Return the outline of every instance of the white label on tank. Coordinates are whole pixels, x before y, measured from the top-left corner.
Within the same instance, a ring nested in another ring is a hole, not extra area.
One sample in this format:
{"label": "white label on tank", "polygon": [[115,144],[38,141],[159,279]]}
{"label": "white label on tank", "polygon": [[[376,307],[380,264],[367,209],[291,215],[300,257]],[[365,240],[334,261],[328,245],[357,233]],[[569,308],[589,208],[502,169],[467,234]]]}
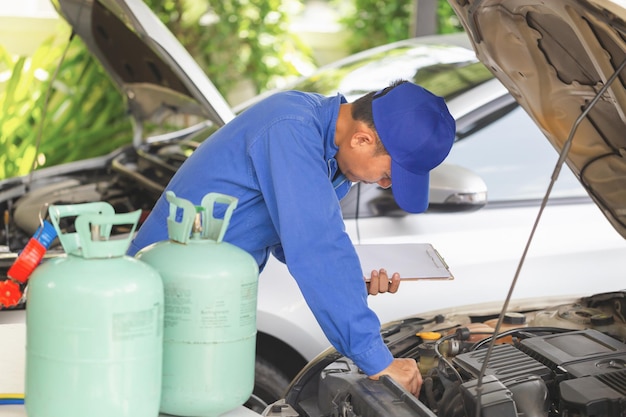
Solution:
{"label": "white label on tank", "polygon": [[164,286],[165,307],[164,320],[164,328],[176,327],[179,323],[191,322],[192,302],[192,290],[182,285],[168,284]]}
{"label": "white label on tank", "polygon": [[229,309],[229,306],[225,299],[221,298],[217,298],[220,296],[213,295],[212,297],[207,297],[207,301],[203,308],[199,311],[200,317],[200,324],[202,328],[208,329],[225,328],[229,327],[229,317],[231,313]]}
{"label": "white label on tank", "polygon": [[254,282],[242,283],[241,288],[240,321],[240,327],[252,326],[256,326],[257,291],[257,283],[255,280]]}
{"label": "white label on tank", "polygon": [[159,318],[161,305],[157,303],[153,307],[149,309],[131,312],[118,313],[114,313],[112,317],[112,339],[115,341],[127,341],[142,338],[160,336]]}

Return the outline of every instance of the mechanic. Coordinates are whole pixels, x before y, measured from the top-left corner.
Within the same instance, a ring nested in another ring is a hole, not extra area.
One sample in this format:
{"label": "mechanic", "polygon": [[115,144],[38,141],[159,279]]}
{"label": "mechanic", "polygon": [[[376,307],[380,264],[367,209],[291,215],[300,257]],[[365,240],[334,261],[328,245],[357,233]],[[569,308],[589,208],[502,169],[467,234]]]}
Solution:
{"label": "mechanic", "polygon": [[[441,163],[451,148],[455,134],[455,123],[442,98],[413,83],[399,79],[383,90],[369,93],[350,104],[340,93],[331,97],[295,91],[278,92],[249,108],[221,128],[199,146],[174,175],[166,189],[197,205],[208,192],[218,192],[238,198],[238,205],[231,218],[224,240],[245,250],[255,258],[262,270],[270,253],[286,264],[329,341],[342,354],[350,358],[373,380],[386,373],[416,396],[419,392],[422,381],[416,362],[405,358],[394,359],[381,337],[379,319],[368,306],[367,294],[397,291],[400,281],[398,273],[389,277],[384,269],[371,272],[370,283],[366,285],[357,254],[345,229],[339,202],[355,182],[375,183],[384,188],[392,186],[394,198],[403,210],[414,213],[423,212],[428,206],[429,171]],[[149,244],[168,239],[166,222],[170,207],[163,193],[128,249],[131,256]],[[217,206],[214,215],[222,217]]]}

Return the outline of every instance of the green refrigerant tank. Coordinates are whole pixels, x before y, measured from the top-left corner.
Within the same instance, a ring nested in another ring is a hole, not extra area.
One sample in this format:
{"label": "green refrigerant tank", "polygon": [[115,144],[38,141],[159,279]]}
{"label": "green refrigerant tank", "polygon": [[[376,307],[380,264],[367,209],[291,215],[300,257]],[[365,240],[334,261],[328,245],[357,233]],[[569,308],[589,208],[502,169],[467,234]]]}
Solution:
{"label": "green refrigerant tank", "polygon": [[[254,383],[258,265],[249,253],[223,240],[234,209],[238,202],[237,198],[217,193],[210,193],[204,196],[199,207],[189,201],[175,196],[171,190],[165,196],[169,203],[168,240],[149,245],[138,252],[136,258],[154,267],[163,279],[165,299],[162,393],[160,412],[173,415],[192,417],[198,416],[207,417],[218,416],[245,403],[253,392]],[[214,216],[217,206],[225,214],[220,218]]]}
{"label": "green refrigerant tank", "polygon": [[[65,254],[43,261],[32,273],[27,288],[25,406],[28,417],[154,417],[158,414],[161,384],[164,287],[158,272],[147,264],[125,255],[141,212],[115,214],[112,206],[103,202],[52,206],[47,209]],[[115,234],[119,230],[131,231],[127,234]]]}

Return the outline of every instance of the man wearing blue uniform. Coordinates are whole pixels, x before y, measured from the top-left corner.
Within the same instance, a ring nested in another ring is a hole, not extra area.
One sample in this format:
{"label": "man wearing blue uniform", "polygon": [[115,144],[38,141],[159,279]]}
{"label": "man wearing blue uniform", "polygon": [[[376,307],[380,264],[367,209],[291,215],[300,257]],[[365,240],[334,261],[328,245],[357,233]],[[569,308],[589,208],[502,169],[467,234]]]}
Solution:
{"label": "man wearing blue uniform", "polygon": [[[368,288],[355,250],[345,230],[339,203],[355,182],[376,183],[385,188],[392,186],[393,195],[400,207],[409,212],[423,212],[428,206],[429,171],[441,163],[451,148],[455,133],[455,123],[448,111],[443,99],[410,82],[398,81],[383,90],[368,94],[349,104],[341,94],[331,97],[294,91],[277,93],[246,110],[202,143],[178,170],[166,189],[197,205],[208,192],[222,193],[238,198],[238,205],[232,216],[224,239],[250,253],[262,269],[271,253],[286,265],[328,339],[339,352],[351,359],[372,379],[387,374],[416,396],[423,382],[414,359],[393,358],[380,335],[380,322],[367,303],[367,293],[395,292],[399,284],[398,273],[388,278],[384,270],[374,271]],[[144,246],[168,239],[166,221],[169,214],[169,206],[163,194],[131,244],[129,254],[133,255]]]}

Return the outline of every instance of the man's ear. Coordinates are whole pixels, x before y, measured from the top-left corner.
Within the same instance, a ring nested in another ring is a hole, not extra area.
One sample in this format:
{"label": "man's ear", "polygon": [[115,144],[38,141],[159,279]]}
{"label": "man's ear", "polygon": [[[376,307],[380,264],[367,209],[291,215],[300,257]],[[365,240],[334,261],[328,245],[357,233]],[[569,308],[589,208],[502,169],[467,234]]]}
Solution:
{"label": "man's ear", "polygon": [[363,146],[376,145],[376,136],[375,132],[364,123],[358,122],[356,130],[352,136],[351,143],[352,147]]}

